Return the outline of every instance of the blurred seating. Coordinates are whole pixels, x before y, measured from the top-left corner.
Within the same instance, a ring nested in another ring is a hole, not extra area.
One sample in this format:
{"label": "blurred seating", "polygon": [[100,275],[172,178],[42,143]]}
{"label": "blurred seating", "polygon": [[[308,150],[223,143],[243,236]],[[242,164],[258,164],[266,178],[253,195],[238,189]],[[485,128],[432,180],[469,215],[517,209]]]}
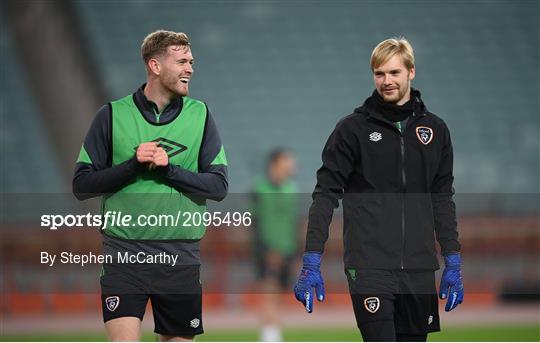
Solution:
{"label": "blurred seating", "polygon": [[0,185],[2,193],[37,193],[60,192],[60,174],[55,162],[55,155],[48,142],[42,121],[37,107],[33,100],[30,86],[26,82],[24,71],[18,63],[17,57],[12,47],[8,33],[5,29],[4,17],[0,14],[0,26],[4,29],[0,30],[0,53],[2,82],[0,82],[0,91],[2,98],[0,109],[1,123],[1,142],[0,146],[2,157],[2,163],[0,163]]}
{"label": "blurred seating", "polygon": [[[429,108],[446,121],[453,135],[456,191],[465,197],[458,197],[458,214],[467,213],[459,221],[465,261],[468,301],[490,302],[504,280],[538,276],[539,219],[529,214],[538,208],[539,174],[539,61],[538,2],[487,1],[481,2],[274,2],[270,1],[110,2],[76,1],[76,6],[91,46],[111,101],[135,90],[145,79],[139,48],[142,38],[151,31],[161,28],[187,32],[192,39],[196,73],[191,85],[191,96],[206,100],[219,126],[230,164],[231,192],[247,192],[254,176],[262,170],[263,157],[274,146],[289,146],[296,152],[299,167],[297,181],[302,192],[312,192],[323,144],[338,120],[349,113],[371,93],[373,86],[368,62],[372,47],[389,36],[405,35],[416,49],[417,76],[413,84],[421,90]],[[98,267],[86,273],[73,273],[67,269],[53,274],[41,267],[35,257],[43,249],[51,252],[66,249],[84,252],[101,250],[96,231],[57,232],[40,231],[30,235],[21,235],[21,230],[36,230],[36,226],[17,223],[3,229],[0,249],[4,268],[0,271],[3,284],[2,314],[13,315],[33,313],[95,311],[99,306],[97,288]],[[45,127],[6,31],[2,29],[0,36],[2,71],[2,143],[1,192],[53,192],[59,189],[60,182],[54,154],[47,140]],[[205,306],[218,306],[226,302],[229,295],[219,287],[251,276],[250,264],[250,240],[245,229],[232,235],[214,230],[202,241],[209,293],[205,297]],[[336,215],[325,255],[325,265],[329,287],[342,292],[345,282],[341,268],[342,250],[340,215]],[[253,305],[253,296],[246,292],[241,301]],[[330,302],[347,303],[347,296],[339,296]],[[509,194],[530,193],[530,197],[505,197]],[[479,193],[480,198],[462,193]],[[11,213],[22,213],[15,206]]]}
{"label": "blurred seating", "polygon": [[524,86],[523,75],[538,75],[538,2],[516,3],[508,1],[461,3],[359,2],[304,2],[238,1],[233,4],[214,2],[160,3],[141,1],[132,4],[80,1],[77,5],[112,98],[120,97],[138,87],[145,77],[138,50],[143,37],[152,30],[162,28],[187,32],[192,38],[196,74],[191,87],[192,95],[207,101],[219,124],[230,162],[231,189],[235,192],[246,191],[254,174],[261,170],[262,157],[269,148],[278,145],[291,146],[297,153],[300,166],[298,180],[302,191],[311,192],[315,183],[315,170],[320,166],[320,153],[326,139],[338,119],[350,113],[373,90],[368,62],[372,48],[381,40],[390,36],[405,35],[415,47],[417,60],[417,77],[414,83],[421,90],[430,109],[445,119],[452,131],[456,160],[456,190],[461,193],[470,192],[502,193],[539,192],[539,169],[538,82],[534,77]]}

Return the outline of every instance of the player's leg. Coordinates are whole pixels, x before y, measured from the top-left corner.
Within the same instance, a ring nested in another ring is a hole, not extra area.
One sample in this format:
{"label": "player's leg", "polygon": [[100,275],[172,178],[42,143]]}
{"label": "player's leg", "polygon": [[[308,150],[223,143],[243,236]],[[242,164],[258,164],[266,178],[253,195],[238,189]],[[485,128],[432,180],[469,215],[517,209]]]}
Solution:
{"label": "player's leg", "polygon": [[194,340],[194,336],[182,336],[164,335],[160,334],[159,337],[159,341],[162,342],[193,342]]}
{"label": "player's leg", "polygon": [[105,326],[108,340],[113,342],[136,341],[141,341],[140,337],[141,319],[137,317],[121,317],[119,318],[112,319],[105,322]]}
{"label": "player's leg", "polygon": [[265,272],[264,276],[260,281],[260,285],[259,289],[261,298],[260,315],[261,325],[260,340],[264,342],[278,342],[283,340],[280,322],[281,294],[283,289],[282,278],[286,266],[284,257],[275,251],[265,249],[265,255],[264,268]]}
{"label": "player's leg", "polygon": [[200,265],[192,266],[163,266],[156,268],[156,272],[153,277],[152,293],[150,296],[154,317],[155,329],[155,333],[159,334],[160,341],[193,341],[195,336],[203,333],[202,308],[202,289],[200,281]]}
{"label": "player's leg", "polygon": [[[394,322],[392,317],[393,307],[393,301],[386,296],[388,295],[374,294],[351,294],[352,303],[358,327],[364,341],[396,341]],[[379,306],[378,310],[374,307],[370,310],[369,306]],[[375,309],[375,313],[371,312]],[[368,305],[365,304],[367,300]]]}
{"label": "player's leg", "polygon": [[427,341],[427,333],[440,331],[438,307],[438,301],[436,293],[435,284],[434,272],[410,271],[400,271],[400,285],[399,294],[396,294],[395,311],[396,340],[401,341]]}
{"label": "player's leg", "polygon": [[102,308],[107,336],[110,341],[140,341],[140,330],[142,319],[144,315],[145,309],[148,299],[148,295],[113,295],[109,294],[102,294]]}
{"label": "player's leg", "polygon": [[151,295],[152,310],[154,315],[155,331],[159,336],[159,341],[193,341],[195,336],[203,333],[202,310],[202,293],[197,294],[159,294]]}
{"label": "player's leg", "polygon": [[396,333],[396,341],[399,342],[426,342],[427,340],[427,333],[425,334],[402,334],[398,333],[397,335]]}
{"label": "player's leg", "polygon": [[140,279],[144,277],[145,273],[136,266],[116,264],[104,264],[100,281],[102,293],[101,297],[103,318],[108,338],[111,341],[140,341],[140,329],[142,320],[148,300],[148,295],[142,294],[144,291]]}
{"label": "player's leg", "polygon": [[377,270],[365,270],[347,269],[346,272],[354,311],[358,327],[364,341],[395,341],[396,337],[393,317],[394,313],[394,298],[393,294],[396,285],[393,274],[389,271]]}

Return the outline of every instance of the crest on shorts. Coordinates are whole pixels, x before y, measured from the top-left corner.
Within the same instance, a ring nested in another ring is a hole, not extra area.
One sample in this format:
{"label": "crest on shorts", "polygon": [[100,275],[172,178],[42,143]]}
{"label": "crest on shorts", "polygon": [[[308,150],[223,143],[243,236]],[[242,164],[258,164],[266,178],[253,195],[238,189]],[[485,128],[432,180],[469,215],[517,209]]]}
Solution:
{"label": "crest on shorts", "polygon": [[364,306],[367,311],[373,314],[377,312],[380,306],[380,301],[378,297],[369,297],[364,300]]}
{"label": "crest on shorts", "polygon": [[200,323],[200,320],[197,318],[195,318],[190,321],[190,325],[192,328],[196,328],[199,327]]}
{"label": "crest on shorts", "polygon": [[108,310],[112,312],[115,311],[119,304],[120,300],[118,296],[110,296],[105,299],[105,303]]}
{"label": "crest on shorts", "polygon": [[425,145],[429,144],[432,141],[433,137],[433,131],[431,128],[423,126],[419,126],[417,127],[416,128],[416,134],[421,143]]}

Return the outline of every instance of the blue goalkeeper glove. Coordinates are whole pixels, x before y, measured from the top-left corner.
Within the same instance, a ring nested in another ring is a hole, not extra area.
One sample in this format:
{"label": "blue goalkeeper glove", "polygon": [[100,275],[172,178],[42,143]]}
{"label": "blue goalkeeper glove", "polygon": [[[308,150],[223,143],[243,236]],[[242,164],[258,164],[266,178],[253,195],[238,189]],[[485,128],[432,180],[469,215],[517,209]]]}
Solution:
{"label": "blue goalkeeper glove", "polygon": [[439,296],[442,299],[448,299],[445,307],[445,311],[449,312],[463,302],[464,294],[464,288],[461,273],[461,258],[459,253],[452,253],[444,256],[445,264],[445,268],[443,272],[440,285]]}
{"label": "blue goalkeeper glove", "polygon": [[297,300],[304,304],[307,312],[310,313],[313,311],[313,294],[314,296],[313,288],[315,288],[318,301],[323,301],[325,296],[324,282],[320,270],[320,266],[322,254],[317,252],[306,252],[303,256],[303,266],[297,281],[294,287],[295,296]]}

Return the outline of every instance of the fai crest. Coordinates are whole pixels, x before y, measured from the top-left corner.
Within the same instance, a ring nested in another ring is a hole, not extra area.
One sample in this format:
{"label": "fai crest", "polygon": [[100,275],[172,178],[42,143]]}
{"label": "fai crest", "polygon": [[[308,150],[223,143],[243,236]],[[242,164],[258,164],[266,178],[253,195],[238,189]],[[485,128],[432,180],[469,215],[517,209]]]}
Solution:
{"label": "fai crest", "polygon": [[429,144],[432,141],[433,137],[433,131],[431,128],[422,126],[418,126],[417,128],[416,126],[416,134],[421,143],[425,145]]}
{"label": "fai crest", "polygon": [[364,300],[364,305],[366,310],[371,313],[373,314],[377,312],[380,306],[380,301],[378,297],[369,297]]}
{"label": "fai crest", "polygon": [[106,297],[105,301],[107,309],[112,312],[115,311],[119,304],[120,300],[118,296],[116,296]]}

